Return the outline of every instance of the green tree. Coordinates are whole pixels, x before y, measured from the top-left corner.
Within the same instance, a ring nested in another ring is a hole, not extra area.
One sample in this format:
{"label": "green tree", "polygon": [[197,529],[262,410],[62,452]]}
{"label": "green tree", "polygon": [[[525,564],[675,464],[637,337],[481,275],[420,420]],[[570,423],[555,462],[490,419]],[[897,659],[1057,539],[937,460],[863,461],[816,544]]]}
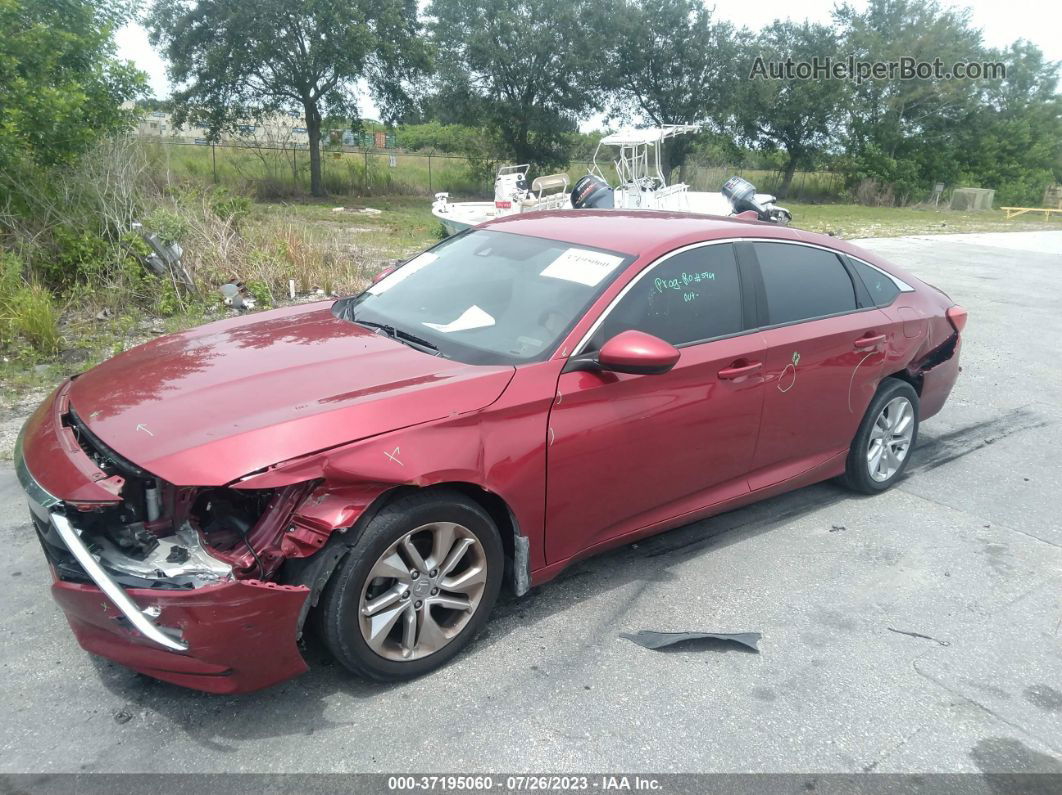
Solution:
{"label": "green tree", "polygon": [[1058,93],[1059,63],[1045,61],[1043,54],[1035,45],[1020,40],[1003,51],[988,54],[991,59],[1007,65],[1007,76],[1002,80],[986,82],[981,103],[954,132],[953,158],[956,182],[997,189],[997,205],[1040,206],[1046,184],[1062,181],[1062,97]]}
{"label": "green tree", "polygon": [[[821,59],[836,52],[836,37],[830,27],[806,22],[776,21],[757,35],[751,50],[754,59],[744,61],[744,71],[736,105],[736,121],[742,139],[750,145],[768,152],[781,150],[785,156],[778,194],[783,197],[787,194],[795,171],[800,165],[807,165],[833,141],[840,126],[837,112],[844,102],[845,86],[840,81],[825,79],[801,79],[795,70],[798,63],[811,63],[814,57]],[[778,79],[770,75],[771,64],[788,66],[791,61],[793,71]]]}
{"label": "green tree", "polygon": [[309,140],[312,194],[323,195],[320,152],[323,117],[327,114],[350,118],[356,115],[355,88],[358,80],[365,80],[385,118],[396,117],[410,100],[407,81],[429,68],[428,50],[421,37],[415,0],[261,0],[251,3],[241,0],[156,0],[149,19],[152,42],[165,47],[171,80],[180,88],[174,92],[175,119],[179,124],[190,118],[207,125],[213,138],[235,127],[242,119],[259,118],[269,113],[299,111],[304,115]]}
{"label": "green tree", "polygon": [[44,166],[72,162],[101,138],[130,126],[133,114],[122,107],[124,102],[137,98],[143,92],[144,76],[128,63],[116,60],[113,31],[129,17],[129,6],[119,0],[96,2],[89,0],[0,0],[0,168],[7,168],[22,159]]}
{"label": "green tree", "polygon": [[[697,0],[614,0],[609,18],[612,31],[609,35],[609,87],[614,90],[611,108],[613,116],[653,125],[704,123],[711,133],[724,129],[731,115],[737,75],[732,67],[739,53],[736,32],[731,24],[712,21],[710,9]],[[673,167],[681,166],[695,143],[694,136],[679,136],[668,141],[662,153],[662,167],[666,176]]]}
{"label": "green tree", "polygon": [[607,64],[594,46],[596,31],[605,21],[600,0],[433,0],[427,13],[434,18],[431,35],[438,53],[439,89],[432,103],[457,109],[465,122],[490,129],[503,151],[520,162],[541,166],[559,166],[567,163],[566,136],[577,129],[577,119],[583,113],[598,109],[600,77]]}
{"label": "green tree", "polygon": [[[920,195],[934,181],[950,182],[957,177],[956,143],[958,133],[982,103],[986,80],[905,79],[897,74],[883,79],[869,79],[858,85],[848,84],[845,148],[855,164],[854,178],[869,178],[893,186],[901,201]],[[986,55],[979,31],[970,25],[969,11],[942,7],[936,0],[871,0],[862,11],[844,4],[834,12],[844,52],[863,62],[896,61],[906,56],[927,64],[938,58],[946,68],[959,61],[979,60]]]}

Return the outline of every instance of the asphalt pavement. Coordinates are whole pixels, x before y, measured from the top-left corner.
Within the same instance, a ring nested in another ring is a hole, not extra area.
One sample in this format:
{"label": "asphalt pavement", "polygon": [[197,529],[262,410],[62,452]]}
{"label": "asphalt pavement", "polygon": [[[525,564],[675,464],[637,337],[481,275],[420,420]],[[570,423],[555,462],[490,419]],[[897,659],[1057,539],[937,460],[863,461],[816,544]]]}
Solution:
{"label": "asphalt pavement", "polygon": [[[637,771],[897,772],[1062,771],[1062,232],[876,239],[863,244],[936,284],[969,309],[960,380],[943,412],[924,425],[909,473],[897,488],[876,497],[858,497],[832,484],[818,485],[680,529],[582,563],[520,601],[505,596],[483,636],[447,668],[414,682],[388,687],[349,678],[311,639],[308,674],[264,692],[237,697],[209,696],[157,682],[81,652],[48,592],[49,575],[9,463],[0,464],[0,772],[484,772]],[[641,630],[763,633],[759,653],[717,643],[667,652],[647,650],[617,635]]]}

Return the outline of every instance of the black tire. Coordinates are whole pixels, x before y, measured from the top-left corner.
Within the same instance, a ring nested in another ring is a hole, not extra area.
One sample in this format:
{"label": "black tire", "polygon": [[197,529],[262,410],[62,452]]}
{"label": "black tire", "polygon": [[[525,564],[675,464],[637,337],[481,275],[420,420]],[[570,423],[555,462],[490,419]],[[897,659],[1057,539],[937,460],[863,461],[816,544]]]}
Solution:
{"label": "black tire", "polygon": [[[500,590],[503,578],[504,554],[498,530],[485,510],[457,491],[439,489],[404,496],[387,505],[372,519],[333,574],[320,599],[318,625],[324,643],[339,663],[355,674],[378,681],[399,681],[419,676],[443,666],[470,643],[486,623]],[[410,531],[433,522],[453,522],[470,531],[480,543],[486,563],[486,581],[473,614],[461,631],[438,650],[418,658],[398,661],[382,656],[371,648],[361,631],[359,608],[369,573],[388,549]]]}
{"label": "black tire", "polygon": [[[891,377],[883,380],[870,404],[851,445],[846,462],[846,470],[840,481],[851,490],[866,494],[877,494],[889,488],[902,476],[910,461],[917,441],[919,408],[919,400],[915,389],[907,382]],[[867,456],[874,424],[886,405],[898,398],[907,398],[913,410],[912,436],[906,453],[896,471],[883,480],[879,480],[872,476]]]}

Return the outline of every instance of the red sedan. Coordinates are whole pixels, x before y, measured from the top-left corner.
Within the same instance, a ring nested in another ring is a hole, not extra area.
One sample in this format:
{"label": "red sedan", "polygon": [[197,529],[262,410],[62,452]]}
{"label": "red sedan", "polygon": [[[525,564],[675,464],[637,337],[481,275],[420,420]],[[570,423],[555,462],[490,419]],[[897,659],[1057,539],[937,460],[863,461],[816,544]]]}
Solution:
{"label": "red sedan", "polygon": [[900,479],[915,447],[919,422],[939,412],[955,381],[965,312],[935,288],[856,246],[806,232],[740,220],[654,212],[590,211],[518,215],[452,237],[380,278],[359,296],[226,320],[152,341],[62,384],[28,421],[19,440],[16,465],[54,579],[52,591],[83,648],[160,679],[216,693],[262,688],[306,670],[297,644],[310,613],[335,658],[354,673],[381,680],[409,678],[438,667],[458,653],[482,627],[504,583],[521,595],[583,556],[824,479],[840,478],[858,492],[880,492]]}

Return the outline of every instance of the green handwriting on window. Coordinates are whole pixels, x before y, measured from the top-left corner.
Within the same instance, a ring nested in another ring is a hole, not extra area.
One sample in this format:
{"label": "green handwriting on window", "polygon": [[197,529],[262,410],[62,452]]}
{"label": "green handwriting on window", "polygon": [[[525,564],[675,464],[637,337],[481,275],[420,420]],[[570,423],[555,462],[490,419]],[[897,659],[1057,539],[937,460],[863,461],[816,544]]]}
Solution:
{"label": "green handwriting on window", "polygon": [[715,272],[699,272],[691,273],[683,272],[677,276],[669,279],[658,277],[654,280],[654,289],[660,293],[664,293],[667,289],[683,291],[690,285],[708,281],[714,281],[716,277]]}

